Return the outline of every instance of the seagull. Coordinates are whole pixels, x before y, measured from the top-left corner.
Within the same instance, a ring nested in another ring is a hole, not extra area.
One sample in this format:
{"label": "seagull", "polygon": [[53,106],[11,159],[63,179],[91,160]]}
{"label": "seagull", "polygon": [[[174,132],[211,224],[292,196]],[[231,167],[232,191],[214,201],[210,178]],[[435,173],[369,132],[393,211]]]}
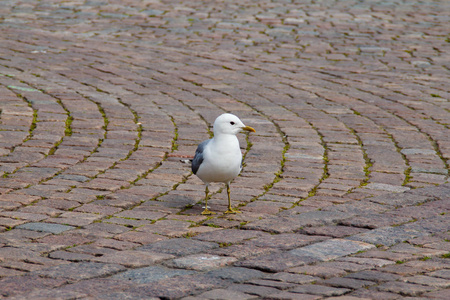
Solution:
{"label": "seagull", "polygon": [[255,132],[254,128],[245,125],[236,115],[225,113],[216,118],[213,129],[214,131],[214,137],[204,141],[198,145],[192,164],[192,172],[202,180],[206,184],[205,193],[205,209],[201,214],[206,215],[216,214],[208,209],[207,203],[209,191],[208,187],[211,182],[221,182],[226,183],[228,199],[228,210],[224,213],[228,214],[241,212],[231,207],[230,192],[230,184],[233,179],[238,176],[242,168],[242,154],[240,148],[239,141],[236,134],[242,131]]}

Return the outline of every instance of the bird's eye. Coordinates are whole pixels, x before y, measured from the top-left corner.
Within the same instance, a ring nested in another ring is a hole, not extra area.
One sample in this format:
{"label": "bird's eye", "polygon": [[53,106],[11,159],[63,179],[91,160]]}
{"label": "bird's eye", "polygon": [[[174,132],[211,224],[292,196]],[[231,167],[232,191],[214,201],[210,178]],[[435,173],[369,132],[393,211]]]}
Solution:
{"label": "bird's eye", "polygon": [[235,125],[235,122],[231,121],[230,123],[231,125]]}

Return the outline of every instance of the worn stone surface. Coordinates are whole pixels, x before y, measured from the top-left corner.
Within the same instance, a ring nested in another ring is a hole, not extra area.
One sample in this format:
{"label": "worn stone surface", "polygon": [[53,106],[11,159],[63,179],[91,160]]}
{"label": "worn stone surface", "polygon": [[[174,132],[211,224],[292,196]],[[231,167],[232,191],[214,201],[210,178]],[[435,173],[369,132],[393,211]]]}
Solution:
{"label": "worn stone surface", "polygon": [[405,296],[417,296],[423,293],[435,290],[436,288],[428,286],[421,285],[419,284],[415,284],[399,282],[388,282],[380,285],[376,287],[377,290],[396,293]]}
{"label": "worn stone surface", "polygon": [[130,270],[113,276],[112,278],[117,280],[121,280],[130,281],[135,283],[142,284],[157,281],[164,279],[178,276],[195,274],[195,272],[193,271],[178,269],[170,269],[158,266],[149,266],[151,267],[139,268]]}
{"label": "worn stone surface", "polygon": [[318,264],[316,265],[311,265],[296,267],[290,269],[287,271],[294,273],[302,275],[307,274],[305,275],[310,275],[325,278],[329,278],[346,275],[347,273],[348,272],[343,269],[338,269],[333,266],[332,267],[326,266],[322,264]]}
{"label": "worn stone surface", "polygon": [[397,227],[385,227],[379,228],[366,232],[348,237],[348,239],[356,240],[357,241],[361,241],[372,244],[379,245],[391,246],[409,239],[429,235],[425,232],[413,229],[410,229],[405,226],[399,226]]}
{"label": "worn stone surface", "polygon": [[404,278],[403,281],[410,283],[414,283],[429,286],[441,288],[448,288],[450,285],[450,281],[445,279],[438,279],[426,276],[420,275],[416,275],[418,276],[408,277]]}
{"label": "worn stone surface", "polygon": [[206,291],[219,288],[229,284],[229,282],[221,280],[217,278],[210,278],[203,275],[186,275],[184,276],[178,276],[155,282],[150,283],[136,287],[133,287],[125,291],[133,294],[139,294],[142,298],[153,297],[177,299],[193,294],[199,294]]}
{"label": "worn stone surface", "polygon": [[364,280],[369,281],[382,282],[389,281],[393,281],[397,280],[401,278],[401,276],[394,274],[387,273],[374,270],[364,270],[366,271],[362,271],[346,275],[346,277]]}
{"label": "worn stone surface", "polygon": [[311,257],[316,260],[324,261],[328,261],[342,256],[346,256],[357,252],[369,249],[374,247],[372,244],[362,243],[339,239],[333,239],[303,247],[292,250],[289,253],[299,256]]}
{"label": "worn stone surface", "polygon": [[255,299],[258,297],[256,296],[243,293],[236,291],[221,289],[215,289],[198,295],[199,298],[212,299],[225,299],[223,300],[230,299],[228,300],[237,299]]}
{"label": "worn stone surface", "polygon": [[264,297],[266,298],[264,299],[279,300],[286,299],[286,300],[290,299],[295,300],[310,300],[321,299],[321,296],[315,295],[311,295],[294,293],[285,291],[281,291]]}
{"label": "worn stone surface", "polygon": [[61,286],[65,284],[66,280],[61,278],[57,279],[51,278],[43,278],[39,276],[35,275],[26,275],[24,276],[13,276],[7,277],[0,279],[1,284],[2,288],[1,293],[2,296],[7,297],[30,292],[36,289],[50,289]]}
{"label": "worn stone surface", "polygon": [[244,282],[250,280],[254,278],[260,278],[266,275],[264,274],[266,273],[253,269],[237,267],[225,267],[227,268],[222,268],[215,270],[213,270],[207,273],[208,276],[216,277],[229,280],[233,282],[239,283]]}
{"label": "worn stone surface", "polygon": [[441,270],[440,270],[428,273],[427,275],[440,278],[449,279],[450,279],[450,270],[448,269],[443,269]]}
{"label": "worn stone surface", "polygon": [[93,258],[91,261],[99,262],[104,263],[111,263],[118,264],[133,268],[147,266],[167,260],[173,258],[173,255],[147,252],[143,251],[135,251],[125,250],[122,251],[104,255],[100,257]]}
{"label": "worn stone surface", "polygon": [[169,239],[169,240],[152,243],[139,248],[137,248],[141,251],[145,251],[166,253],[181,256],[183,256],[191,254],[195,254],[199,252],[203,252],[218,247],[217,243],[198,241],[191,239]]}
{"label": "worn stone surface", "polygon": [[318,282],[321,284],[336,287],[353,289],[353,290],[374,285],[375,285],[375,283],[371,281],[363,280],[348,278],[332,278],[330,279],[323,280]]}
{"label": "worn stone surface", "polygon": [[196,255],[192,255],[174,259],[171,261],[167,262],[168,265],[177,268],[182,268],[192,270],[203,271],[207,271],[218,268],[228,266],[238,260],[232,257],[223,257],[214,255],[206,254],[198,254]]}
{"label": "worn stone surface", "polygon": [[278,291],[276,288],[261,286],[259,286],[251,284],[234,284],[227,288],[233,291],[236,291],[248,294],[257,296],[263,298]]}
{"label": "worn stone surface", "polygon": [[254,239],[260,237],[269,236],[268,234],[258,231],[244,230],[246,231],[240,231],[236,229],[225,229],[221,230],[215,231],[200,234],[194,237],[194,239],[211,242],[230,244],[241,243],[246,240]]}
{"label": "worn stone surface", "polygon": [[[214,299],[218,298],[315,299],[330,297],[369,299],[431,298],[448,299],[450,185],[449,181],[450,137],[449,49],[448,30],[450,4],[444,0],[302,1],[166,1],[110,0],[99,1],[7,0],[0,5],[0,298],[33,299],[158,299]],[[244,157],[242,173],[231,184],[231,204],[243,213],[225,214],[228,196],[223,184],[211,183],[208,204],[215,215],[201,215],[204,199],[204,183],[191,173],[190,163],[198,143],[211,137],[214,119],[223,112],[233,112],[257,132],[238,136]]]}
{"label": "worn stone surface", "polygon": [[102,277],[114,274],[125,270],[125,268],[119,265],[114,264],[92,263],[80,262],[82,263],[74,263],[61,265],[38,271],[32,273],[36,274],[43,277],[56,278],[61,278],[75,280],[92,279],[90,278]]}
{"label": "worn stone surface", "polygon": [[45,232],[56,234],[58,234],[68,230],[74,229],[76,227],[58,224],[44,223],[43,223],[28,223],[17,226],[17,228],[22,229]]}
{"label": "worn stone surface", "polygon": [[343,295],[349,292],[350,291],[349,289],[341,288],[337,288],[320,285],[306,285],[295,288],[291,291],[293,292],[307,294],[319,295],[328,296],[338,296]]}
{"label": "worn stone surface", "polygon": [[235,265],[238,266],[257,269],[259,270],[271,272],[278,272],[285,271],[292,267],[301,266],[310,263],[316,262],[318,260],[311,257],[301,256],[296,255],[288,253],[276,253],[272,254],[242,261],[236,263]]}
{"label": "worn stone surface", "polygon": [[272,274],[271,274],[264,277],[266,279],[270,279],[284,282],[295,283],[299,284],[310,283],[318,280],[318,278],[317,277],[301,274],[295,274],[283,272]]}
{"label": "worn stone surface", "polygon": [[[69,291],[81,293],[92,296],[96,298],[104,298],[108,295],[117,293],[119,294],[126,290],[131,288],[136,287],[133,282],[117,280],[111,277],[106,278],[99,278],[88,280],[79,281],[74,283],[70,283],[58,288],[57,290],[65,291]],[[136,294],[130,293],[126,294],[132,297]]]}

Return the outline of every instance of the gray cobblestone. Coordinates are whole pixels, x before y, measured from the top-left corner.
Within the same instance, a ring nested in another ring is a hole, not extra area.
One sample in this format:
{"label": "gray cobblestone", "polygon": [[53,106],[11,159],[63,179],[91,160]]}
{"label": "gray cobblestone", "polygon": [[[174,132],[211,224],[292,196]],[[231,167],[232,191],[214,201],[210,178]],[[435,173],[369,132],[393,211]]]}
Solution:
{"label": "gray cobblestone", "polygon": [[57,278],[62,278],[74,280],[80,280],[93,278],[110,275],[126,269],[121,266],[113,264],[93,263],[87,263],[83,262],[81,263],[75,263],[65,264],[53,267],[35,272],[36,274],[44,277]]}
{"label": "gray cobblestone", "polygon": [[228,268],[223,268],[216,270],[211,271],[207,273],[208,276],[217,277],[222,279],[226,279],[237,283],[241,283],[249,280],[255,278],[260,278],[262,277],[266,274],[262,272],[257,270],[245,268],[235,267],[226,267]]}
{"label": "gray cobblestone", "polygon": [[440,270],[429,273],[427,275],[440,278],[449,279],[450,279],[450,270],[444,269],[442,270]]}
{"label": "gray cobblestone", "polygon": [[290,251],[290,253],[295,255],[300,256],[310,257],[316,260],[325,261],[335,259],[342,256],[346,256],[357,252],[369,249],[375,247],[369,244],[350,241],[339,239],[333,239],[300,248],[295,249]]}
{"label": "gray cobblestone", "polygon": [[382,245],[391,246],[400,242],[402,242],[408,239],[427,235],[427,233],[420,231],[412,229],[408,229],[403,226],[397,227],[384,227],[380,228],[367,232],[355,235],[347,238],[353,240],[360,241],[377,245],[381,244]]}
{"label": "gray cobblestone", "polygon": [[211,299],[255,299],[258,297],[247,294],[236,291],[232,291],[223,289],[216,289],[204,293],[199,295],[198,298]]}
{"label": "gray cobblestone", "polygon": [[139,284],[143,284],[147,283],[177,276],[188,275],[195,274],[195,271],[191,271],[165,268],[158,266],[149,266],[149,267],[133,269],[113,276],[112,278],[118,280],[128,280]]}
{"label": "gray cobblestone", "polygon": [[413,284],[398,282],[388,282],[382,284],[377,287],[378,290],[383,291],[397,293],[404,296],[417,296],[425,292],[427,292],[435,290],[435,288],[427,286],[421,285]]}
{"label": "gray cobblestone", "polygon": [[401,278],[401,276],[393,274],[387,273],[382,272],[374,270],[367,270],[358,272],[354,273],[347,274],[346,277],[364,280],[366,280],[378,282],[393,281],[397,280]]}
{"label": "gray cobblestone", "polygon": [[28,223],[20,225],[16,227],[20,229],[25,229],[29,230],[46,232],[51,233],[58,234],[68,230],[74,229],[76,227],[71,226],[58,224],[44,223]]}
{"label": "gray cobblestone", "polygon": [[145,245],[137,249],[142,251],[146,251],[166,253],[171,254],[178,255],[182,256],[190,254],[194,254],[219,247],[216,243],[202,241],[198,241],[190,239],[171,239],[169,240],[156,242],[151,244]]}
{"label": "gray cobblestone", "polygon": [[349,292],[351,290],[348,290],[350,289],[329,287],[321,285],[306,285],[295,288],[291,292],[306,294],[320,295],[327,296],[340,296],[345,294]]}
{"label": "gray cobblestone", "polygon": [[238,260],[232,257],[223,257],[214,255],[206,254],[195,254],[197,255],[192,255],[174,259],[174,260],[167,262],[168,265],[177,268],[181,268],[200,271],[207,271],[227,266]]}

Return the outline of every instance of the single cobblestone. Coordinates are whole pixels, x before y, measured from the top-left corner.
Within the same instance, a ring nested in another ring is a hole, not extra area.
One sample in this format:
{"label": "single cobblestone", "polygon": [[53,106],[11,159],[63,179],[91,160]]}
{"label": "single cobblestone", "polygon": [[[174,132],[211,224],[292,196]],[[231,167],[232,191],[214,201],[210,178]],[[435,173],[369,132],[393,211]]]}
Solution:
{"label": "single cobblestone", "polygon": [[110,275],[126,269],[121,266],[113,264],[91,263],[86,263],[84,262],[79,264],[75,263],[65,264],[53,267],[43,270],[35,272],[38,276],[53,278],[62,278],[74,280],[79,280],[88,279]]}
{"label": "single cobblestone", "polygon": [[54,234],[58,234],[68,230],[74,229],[76,227],[65,225],[47,223],[28,223],[21,225],[17,226],[17,228],[43,232],[53,233]]}
{"label": "single cobblestone", "polygon": [[[208,299],[255,299],[258,297],[247,294],[236,291],[227,290],[223,289],[215,289],[198,295],[199,298]],[[187,299],[189,298],[184,298]]]}
{"label": "single cobblestone", "polygon": [[349,292],[351,290],[348,290],[350,289],[329,287],[320,285],[303,285],[305,286],[298,287],[292,290],[292,292],[305,294],[309,294],[327,296],[340,296],[345,294]]}
{"label": "single cobblestone", "polygon": [[168,240],[155,242],[144,246],[137,249],[143,251],[147,251],[165,253],[181,256],[191,255],[213,249],[218,247],[218,244],[210,242],[200,241],[195,240],[191,239],[170,239]]}
{"label": "single cobblestone", "polygon": [[236,259],[232,257],[222,257],[213,255],[205,254],[198,254],[196,255],[192,255],[174,259],[174,260],[167,262],[168,265],[173,267],[178,268],[201,271],[207,271],[215,269],[229,265],[236,261]]}
{"label": "single cobblestone", "polygon": [[233,282],[240,283],[250,280],[254,278],[262,278],[266,274],[257,270],[245,268],[237,267],[229,267],[227,268],[221,268],[217,270],[213,270],[207,273],[208,276],[216,277],[229,280]]}
{"label": "single cobblestone", "polygon": [[384,227],[380,228],[367,232],[348,237],[348,239],[370,243],[376,245],[380,245],[391,246],[404,241],[408,239],[413,238],[419,237],[428,235],[427,233],[420,231],[412,229],[404,228],[407,226],[401,226],[397,227]]}
{"label": "single cobblestone", "polygon": [[111,278],[118,280],[128,280],[139,284],[143,284],[177,276],[196,274],[194,271],[190,271],[175,269],[171,269],[165,268],[158,266],[149,266],[151,267],[139,268],[135,269],[124,272],[116,275]]}
{"label": "single cobblestone", "polygon": [[323,242],[300,248],[295,249],[290,251],[289,253],[299,256],[309,257],[315,260],[324,261],[328,261],[342,256],[346,256],[357,252],[369,249],[375,247],[372,245],[364,243],[360,243],[338,239],[332,239]]}

